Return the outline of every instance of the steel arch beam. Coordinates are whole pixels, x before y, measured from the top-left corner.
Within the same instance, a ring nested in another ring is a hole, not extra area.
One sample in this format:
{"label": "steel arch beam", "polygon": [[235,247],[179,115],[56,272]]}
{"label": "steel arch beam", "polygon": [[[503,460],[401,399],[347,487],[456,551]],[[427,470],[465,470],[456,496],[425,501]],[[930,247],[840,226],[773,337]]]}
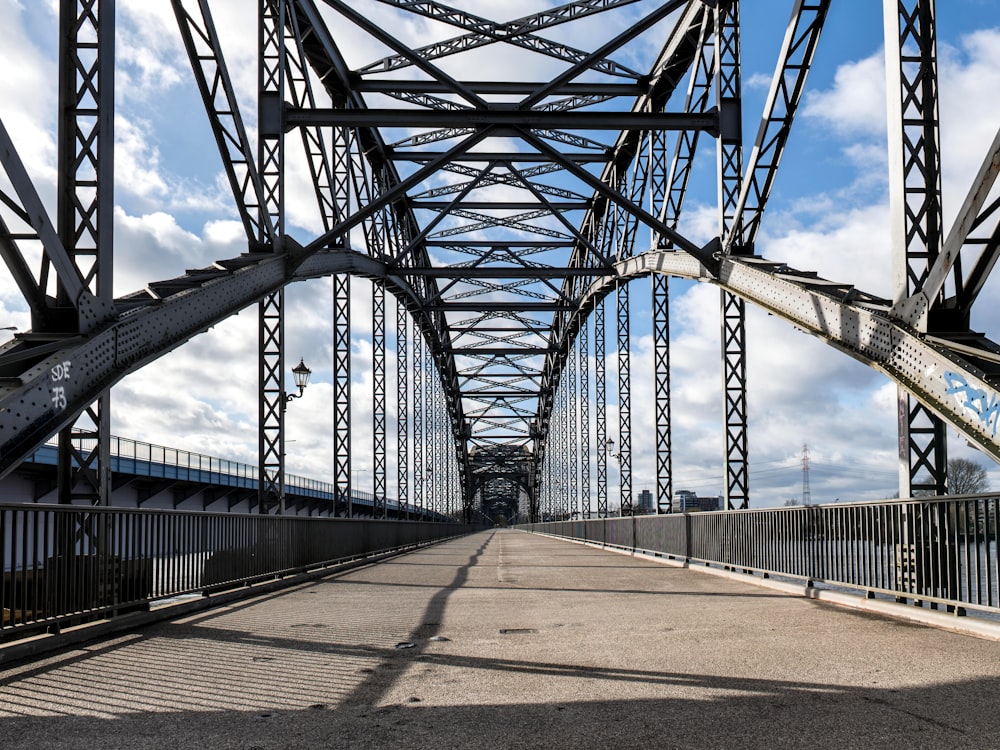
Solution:
{"label": "steel arch beam", "polygon": [[[0,348],[0,476],[6,475],[15,465],[68,423],[107,388],[214,325],[294,281],[342,273],[385,279],[388,290],[408,304],[425,334],[434,324],[421,318],[418,293],[401,277],[388,271],[385,264],[361,253],[341,251],[315,253],[289,275],[286,255],[254,255],[199,271],[174,282],[178,291],[157,301],[129,310],[126,301],[118,301],[125,311],[94,333],[52,342],[29,333],[17,337]],[[449,397],[457,394],[457,371],[445,369],[440,374]]]}
{"label": "steel arch beam", "polygon": [[[889,316],[890,302],[861,294],[848,285],[833,283],[799,271],[781,263],[757,257],[733,257],[722,260],[717,278],[696,259],[685,253],[653,250],[615,264],[620,278],[628,281],[656,273],[712,283],[777,316],[890,378],[975,445],[1000,462],[1000,390],[995,386],[996,376],[980,364],[987,362],[1000,370],[1000,355],[964,347],[940,337],[922,335]],[[581,302],[581,309],[589,309],[615,290],[615,280],[599,280],[590,286]]]}

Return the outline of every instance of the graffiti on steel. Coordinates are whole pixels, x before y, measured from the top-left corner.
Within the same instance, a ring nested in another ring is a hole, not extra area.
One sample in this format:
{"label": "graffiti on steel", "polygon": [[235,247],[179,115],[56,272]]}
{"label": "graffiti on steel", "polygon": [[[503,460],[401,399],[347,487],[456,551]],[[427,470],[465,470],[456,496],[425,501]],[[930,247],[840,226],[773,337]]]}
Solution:
{"label": "graffiti on steel", "polygon": [[990,393],[985,390],[971,385],[962,373],[951,371],[945,371],[943,376],[947,386],[946,394],[954,395],[958,404],[976,416],[980,421],[984,428],[996,436],[998,425],[1000,421],[1000,397],[995,393]]}

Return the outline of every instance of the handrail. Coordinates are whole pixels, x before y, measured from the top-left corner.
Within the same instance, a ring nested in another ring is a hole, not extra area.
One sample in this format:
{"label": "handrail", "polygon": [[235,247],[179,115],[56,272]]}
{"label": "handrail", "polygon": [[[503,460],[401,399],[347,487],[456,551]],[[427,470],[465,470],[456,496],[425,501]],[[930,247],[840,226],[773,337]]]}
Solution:
{"label": "handrail", "polygon": [[357,519],[40,504],[0,504],[0,641],[46,628],[52,631],[68,624],[149,608],[150,602],[190,594],[203,594],[290,575],[312,569],[469,533],[481,527],[455,522]]}
{"label": "handrail", "polygon": [[878,502],[673,514],[605,519],[554,521],[521,525],[526,530],[639,552],[647,552],[756,575],[804,581],[808,586],[825,586],[853,590],[871,598],[878,597],[948,609],[962,615],[969,611],[1000,615],[1000,560],[997,549],[997,520],[1000,515],[1000,494],[916,498]]}

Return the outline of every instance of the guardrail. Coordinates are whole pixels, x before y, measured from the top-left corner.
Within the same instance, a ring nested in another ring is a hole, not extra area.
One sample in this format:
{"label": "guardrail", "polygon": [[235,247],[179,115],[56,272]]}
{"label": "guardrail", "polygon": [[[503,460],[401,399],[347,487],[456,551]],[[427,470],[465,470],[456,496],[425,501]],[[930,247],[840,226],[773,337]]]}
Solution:
{"label": "guardrail", "polygon": [[825,585],[856,590],[869,597],[879,596],[952,609],[962,615],[967,609],[1000,613],[1000,565],[997,552],[997,521],[1000,497],[991,495],[969,496],[784,508],[549,522],[521,525],[526,530],[745,572],[805,581],[809,585]]}
{"label": "guardrail", "polygon": [[395,521],[151,510],[55,505],[0,505],[0,558],[4,563],[0,584],[0,641],[45,628],[55,631],[65,624],[147,608],[153,601],[181,595],[216,591],[468,533],[479,527],[447,522]]}

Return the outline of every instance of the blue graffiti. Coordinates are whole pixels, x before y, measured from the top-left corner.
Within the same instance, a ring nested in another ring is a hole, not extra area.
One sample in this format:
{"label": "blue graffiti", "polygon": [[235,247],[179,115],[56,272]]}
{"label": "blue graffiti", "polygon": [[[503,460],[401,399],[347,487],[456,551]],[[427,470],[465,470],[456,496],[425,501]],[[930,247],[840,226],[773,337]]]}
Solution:
{"label": "blue graffiti", "polygon": [[948,387],[946,391],[947,395],[955,395],[959,404],[978,416],[984,426],[996,437],[1000,415],[1000,398],[995,394],[991,395],[984,390],[971,386],[961,373],[946,371],[943,375]]}

